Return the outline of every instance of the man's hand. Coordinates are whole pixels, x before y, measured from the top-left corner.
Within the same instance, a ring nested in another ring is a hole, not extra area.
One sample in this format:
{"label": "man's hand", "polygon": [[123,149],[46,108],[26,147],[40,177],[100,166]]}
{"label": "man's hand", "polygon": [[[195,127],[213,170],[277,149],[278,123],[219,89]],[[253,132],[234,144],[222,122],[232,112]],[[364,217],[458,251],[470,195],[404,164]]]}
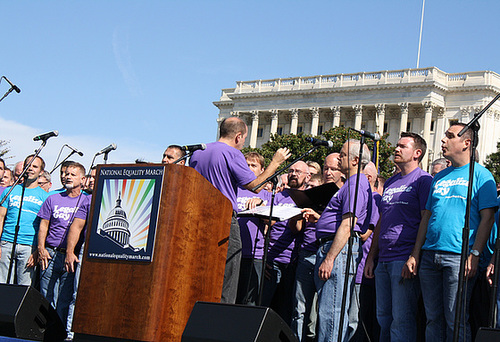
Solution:
{"label": "man's hand", "polygon": [[403,265],[402,272],[401,276],[405,279],[410,279],[417,275],[418,260],[412,255],[410,255],[410,256],[405,264]]}
{"label": "man's hand", "polygon": [[370,253],[367,257],[366,262],[365,260],[364,275],[365,277],[370,279],[374,278],[374,270],[375,266],[373,257],[370,256]]}
{"label": "man's hand", "polygon": [[494,264],[492,261],[487,267],[486,272],[486,277],[489,284],[491,287],[493,284],[493,277],[495,269]]}
{"label": "man's hand", "polygon": [[323,262],[321,264],[319,268],[318,275],[320,279],[321,280],[325,281],[329,279],[330,278],[333,267],[333,266],[335,259],[331,260],[329,258],[325,258]]}
{"label": "man's hand", "polygon": [[320,218],[320,214],[319,214],[312,209],[308,208],[306,208],[302,210],[302,212],[303,218],[308,222],[312,223],[316,223],[319,219]]}
{"label": "man's hand", "polygon": [[279,164],[280,165],[285,161],[291,156],[291,153],[289,149],[285,147],[286,148],[281,148],[277,150],[272,159],[274,162]]}
{"label": "man's hand", "polygon": [[246,202],[245,207],[247,209],[253,209],[257,207],[258,206],[263,205],[264,201],[262,199],[258,198],[255,197],[250,199]]}
{"label": "man's hand", "polygon": [[473,278],[476,275],[478,267],[479,261],[479,257],[474,256],[471,253],[467,259],[465,267],[465,276],[469,278]]}
{"label": "man's hand", "polygon": [[67,272],[74,273],[76,270],[76,263],[79,263],[80,261],[74,253],[66,253],[65,264],[65,268]]}
{"label": "man's hand", "polygon": [[38,250],[35,250],[30,256],[28,259],[26,266],[28,268],[32,268],[36,266],[36,263],[38,259]]}
{"label": "man's hand", "polygon": [[46,248],[39,247],[38,250],[38,263],[40,264],[41,270],[44,270],[48,267],[49,259],[51,259],[51,257],[49,253],[46,249]]}

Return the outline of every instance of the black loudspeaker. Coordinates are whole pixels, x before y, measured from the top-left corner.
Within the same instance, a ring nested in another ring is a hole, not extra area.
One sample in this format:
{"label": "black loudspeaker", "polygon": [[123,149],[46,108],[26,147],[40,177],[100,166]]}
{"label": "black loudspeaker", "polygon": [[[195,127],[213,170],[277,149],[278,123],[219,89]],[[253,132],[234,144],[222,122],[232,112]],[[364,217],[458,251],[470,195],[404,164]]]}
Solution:
{"label": "black loudspeaker", "polygon": [[13,337],[38,341],[61,341],[65,339],[66,335],[65,329],[58,315],[47,300],[36,290],[30,286],[0,284],[0,336]]}
{"label": "black loudspeaker", "polygon": [[483,328],[479,328],[479,329],[476,336],[475,342],[499,342],[500,340],[500,330],[498,329],[487,328],[481,327]]}
{"label": "black loudspeaker", "polygon": [[289,327],[272,309],[265,307],[250,306],[201,302],[197,302],[194,307],[188,321],[182,336],[182,342],[228,342],[232,341],[237,342],[299,342]]}

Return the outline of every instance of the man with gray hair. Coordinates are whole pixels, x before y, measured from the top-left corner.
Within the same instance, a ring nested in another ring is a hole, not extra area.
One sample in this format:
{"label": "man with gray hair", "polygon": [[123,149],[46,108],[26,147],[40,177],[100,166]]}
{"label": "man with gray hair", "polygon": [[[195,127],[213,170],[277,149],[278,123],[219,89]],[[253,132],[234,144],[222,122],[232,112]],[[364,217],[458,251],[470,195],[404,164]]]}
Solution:
{"label": "man with gray hair", "polygon": [[50,189],[52,185],[51,180],[51,176],[49,172],[45,170],[44,170],[42,174],[39,177],[38,184],[41,188],[47,192],[49,192]]}
{"label": "man with gray hair", "polygon": [[[359,174],[359,189],[356,189],[356,181],[359,163],[363,168],[370,160],[370,153],[368,148],[365,144],[360,159],[359,152],[361,143],[357,140],[349,140],[343,146],[340,152],[339,163],[340,171],[348,178],[342,187],[332,198],[316,224],[316,236],[320,244],[317,254],[314,276],[318,294],[318,341],[323,342],[337,340],[337,336],[341,333],[346,336],[348,325],[348,310],[354,282],[351,276],[348,282],[348,290],[345,296],[346,305],[344,310],[343,328],[340,332],[339,325],[341,315],[344,283],[347,259],[348,241],[350,234],[352,221],[354,224],[353,230],[356,234],[353,239],[352,251],[353,255],[350,271],[354,272],[358,265],[360,256],[360,248],[358,234],[364,230],[364,226],[369,222],[368,212],[370,208],[372,200],[371,188],[367,178],[364,174]],[[306,212],[304,216],[309,222],[315,222],[317,217]],[[355,212],[354,205],[357,191],[357,199]]]}
{"label": "man with gray hair", "polygon": [[451,164],[451,162],[445,158],[441,158],[434,160],[431,165],[431,175],[434,177],[436,174],[445,169]]}

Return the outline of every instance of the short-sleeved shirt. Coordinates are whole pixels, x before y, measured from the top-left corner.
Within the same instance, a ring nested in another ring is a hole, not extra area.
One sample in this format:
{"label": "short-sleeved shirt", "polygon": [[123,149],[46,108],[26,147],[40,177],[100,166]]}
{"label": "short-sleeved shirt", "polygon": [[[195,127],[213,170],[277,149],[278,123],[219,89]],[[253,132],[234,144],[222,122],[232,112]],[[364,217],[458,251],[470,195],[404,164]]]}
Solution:
{"label": "short-sleeved shirt", "polygon": [[[332,235],[336,232],[342,221],[342,216],[349,213],[353,213],[354,209],[354,203],[356,187],[356,180],[357,174],[350,177],[336,194],[332,198],[316,224],[316,238],[318,239]],[[359,187],[356,210],[355,216],[357,217],[357,221],[353,231],[362,232],[363,228],[369,221],[368,210],[371,205],[372,199],[371,188],[369,182],[364,174],[360,174],[359,183]]]}
{"label": "short-sleeved shirt", "polygon": [[[29,189],[31,188],[26,188],[25,190],[22,207],[22,211],[20,216],[19,233],[17,239],[17,244],[35,245],[37,241],[37,234],[39,227],[40,220],[37,215],[43,203],[48,196],[48,193],[40,187]],[[2,206],[8,209],[7,210],[1,240],[13,242],[19,211],[22,189],[22,185],[16,185],[5,201]],[[9,187],[4,190],[1,197],[3,198],[11,188]]]}
{"label": "short-sleeved shirt", "polygon": [[38,217],[49,221],[49,225],[46,240],[46,247],[60,247],[65,248],[66,246],[67,233],[71,224],[76,216],[76,214],[79,209],[87,200],[87,196],[83,194],[83,193],[76,197],[70,197],[66,192],[50,195],[44,203],[38,213]]}
{"label": "short-sleeved shirt", "polygon": [[[270,241],[268,253],[268,259],[270,262],[275,261],[284,264],[290,264],[296,257],[298,252],[297,248],[296,240],[299,234],[294,234],[288,225],[289,220],[277,222],[273,225],[270,234]],[[274,206],[283,206],[296,207],[296,205],[287,189],[275,195]]]}
{"label": "short-sleeved shirt", "polygon": [[[449,252],[460,254],[462,242],[462,230],[464,226],[469,174],[469,164],[461,167],[455,167],[451,166],[438,173],[434,178],[426,205],[426,209],[432,212],[429,220],[425,242],[422,249]],[[496,196],[496,185],[492,174],[484,167],[476,163],[473,182],[472,203],[470,214],[470,230],[469,247],[473,246],[481,218],[480,211],[487,208],[498,208]]]}
{"label": "short-sleeved shirt", "polygon": [[411,172],[403,176],[401,172],[389,178],[384,185],[384,190],[380,207],[381,215],[381,222],[379,238],[379,261],[386,262],[407,259],[414,247],[421,219],[421,213],[425,208],[433,177],[418,167]]}
{"label": "short-sleeved shirt", "polygon": [[[238,222],[240,227],[240,231],[242,244],[242,258],[249,258],[262,259],[263,255],[264,241],[263,231],[264,225],[259,218],[239,217]],[[259,198],[264,201],[263,205],[270,205],[271,195],[268,191],[262,190],[258,194],[246,189],[238,188],[237,196],[238,212],[245,210],[245,206],[248,200],[252,198]]]}
{"label": "short-sleeved shirt", "polygon": [[[357,284],[368,282],[373,283],[373,279],[363,278],[364,267],[366,262],[366,259],[371,247],[373,236],[373,232],[363,244],[362,242],[362,257],[358,266],[355,283]],[[371,214],[369,224],[369,229],[374,230],[374,228],[377,224],[380,216],[379,212],[379,208],[382,197],[379,193],[372,192],[372,205],[370,209]]]}
{"label": "short-sleeved shirt", "polygon": [[225,196],[232,202],[233,210],[237,211],[237,199],[236,194],[238,186],[242,187],[251,182],[256,178],[255,174],[249,168],[243,154],[237,149],[221,142],[208,143],[205,150],[199,150],[194,152],[190,160],[189,165],[195,169]]}

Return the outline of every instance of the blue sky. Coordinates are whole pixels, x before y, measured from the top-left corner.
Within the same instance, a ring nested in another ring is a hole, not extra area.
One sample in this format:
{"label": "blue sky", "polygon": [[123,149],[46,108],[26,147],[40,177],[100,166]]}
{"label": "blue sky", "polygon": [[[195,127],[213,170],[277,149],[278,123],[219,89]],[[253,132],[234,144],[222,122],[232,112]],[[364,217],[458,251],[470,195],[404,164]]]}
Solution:
{"label": "blue sky", "polygon": [[[416,64],[422,0],[280,1],[227,1],[110,0],[106,1],[4,1],[1,6],[2,16],[0,75],[6,76],[22,90],[20,94],[12,93],[0,103],[0,139],[10,140],[10,165],[40,146],[31,140],[37,134],[53,130],[59,130],[59,137],[50,139],[43,153],[48,165],[52,166],[62,145],[68,144],[84,152],[85,157],[74,157],[88,167],[94,153],[111,143],[117,143],[118,149],[110,154],[109,162],[132,162],[138,158],[157,163],[168,144],[189,144],[214,141],[216,134],[218,109],[211,103],[218,100],[222,89],[234,87],[236,81],[285,77],[415,68]],[[420,67],[435,66],[446,72],[489,70],[500,72],[500,49],[496,35],[500,30],[500,1],[426,0]],[[10,88],[3,80],[0,84],[0,96]]]}

